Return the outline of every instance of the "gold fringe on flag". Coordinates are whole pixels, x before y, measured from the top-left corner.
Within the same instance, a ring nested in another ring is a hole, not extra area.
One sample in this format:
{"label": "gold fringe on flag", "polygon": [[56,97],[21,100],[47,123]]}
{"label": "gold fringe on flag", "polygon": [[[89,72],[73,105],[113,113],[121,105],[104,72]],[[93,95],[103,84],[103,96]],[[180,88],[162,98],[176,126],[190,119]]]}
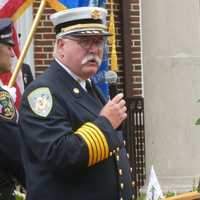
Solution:
{"label": "gold fringe on flag", "polygon": [[64,5],[59,2],[57,1],[59,0],[47,0],[47,1],[52,8],[57,11],[59,11],[67,9]]}
{"label": "gold fringe on flag", "polygon": [[117,56],[116,49],[116,41],[115,36],[116,38],[115,27],[114,13],[113,8],[113,0],[110,1],[111,5],[110,21],[109,24],[109,32],[112,33],[112,36],[109,37],[108,41],[111,46],[111,70],[116,71],[118,70]]}

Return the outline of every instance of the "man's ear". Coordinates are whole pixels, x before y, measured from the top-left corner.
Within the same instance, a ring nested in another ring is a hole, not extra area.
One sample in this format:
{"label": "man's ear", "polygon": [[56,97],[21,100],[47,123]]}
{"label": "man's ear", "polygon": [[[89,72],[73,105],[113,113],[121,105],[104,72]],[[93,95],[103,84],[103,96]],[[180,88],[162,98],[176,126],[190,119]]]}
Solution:
{"label": "man's ear", "polygon": [[65,44],[64,40],[60,38],[61,39],[57,39],[56,48],[57,48],[57,52],[59,56],[63,57],[64,51],[64,44]]}
{"label": "man's ear", "polygon": [[56,44],[58,49],[62,49],[63,45],[64,47],[64,43],[63,39],[57,39],[57,44]]}

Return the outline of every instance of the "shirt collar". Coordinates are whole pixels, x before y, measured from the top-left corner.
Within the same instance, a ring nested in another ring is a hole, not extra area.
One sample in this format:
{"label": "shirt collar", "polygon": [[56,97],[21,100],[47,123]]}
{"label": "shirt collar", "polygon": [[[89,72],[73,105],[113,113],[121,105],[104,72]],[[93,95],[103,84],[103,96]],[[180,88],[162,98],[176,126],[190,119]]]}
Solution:
{"label": "shirt collar", "polygon": [[63,64],[56,58],[55,57],[56,62],[66,71],[67,71],[70,76],[78,82],[85,91],[87,91],[86,88],[86,84],[85,80],[84,80],[72,72],[68,67]]}

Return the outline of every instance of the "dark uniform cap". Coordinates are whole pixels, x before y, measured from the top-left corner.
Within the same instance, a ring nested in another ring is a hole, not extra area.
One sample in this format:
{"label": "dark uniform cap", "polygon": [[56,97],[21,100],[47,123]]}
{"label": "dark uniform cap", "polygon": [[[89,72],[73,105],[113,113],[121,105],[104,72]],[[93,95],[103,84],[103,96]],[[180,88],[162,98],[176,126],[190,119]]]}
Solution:
{"label": "dark uniform cap", "polygon": [[74,8],[65,10],[55,13],[50,16],[50,18],[54,25],[57,36],[57,38],[60,37],[67,35],[99,35],[108,36],[112,35],[107,31],[106,21],[106,17],[107,13],[106,9],[98,7],[77,7],[79,8]]}
{"label": "dark uniform cap", "polygon": [[0,43],[6,44],[12,46],[14,46],[14,42],[12,38],[12,22],[10,18],[4,18],[0,19]]}

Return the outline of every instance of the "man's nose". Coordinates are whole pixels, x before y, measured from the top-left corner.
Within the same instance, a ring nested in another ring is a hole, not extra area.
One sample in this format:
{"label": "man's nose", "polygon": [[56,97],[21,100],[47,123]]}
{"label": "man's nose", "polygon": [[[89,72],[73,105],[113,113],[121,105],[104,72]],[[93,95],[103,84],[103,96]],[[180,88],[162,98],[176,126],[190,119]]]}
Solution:
{"label": "man's nose", "polygon": [[95,41],[92,41],[89,49],[89,52],[94,53],[98,53],[99,49],[99,48]]}

